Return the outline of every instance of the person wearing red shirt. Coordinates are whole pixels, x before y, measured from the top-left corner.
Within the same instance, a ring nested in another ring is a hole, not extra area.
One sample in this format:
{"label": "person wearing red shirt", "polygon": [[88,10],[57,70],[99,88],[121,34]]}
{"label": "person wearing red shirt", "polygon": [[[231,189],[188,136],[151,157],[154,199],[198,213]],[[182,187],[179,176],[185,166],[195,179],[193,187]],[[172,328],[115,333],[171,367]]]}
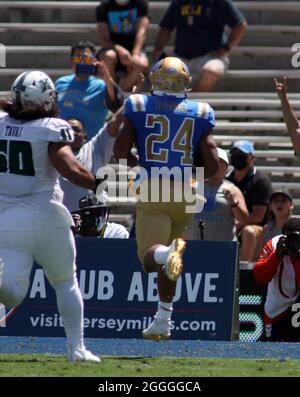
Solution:
{"label": "person wearing red shirt", "polygon": [[275,237],[268,241],[265,245],[253,269],[253,274],[255,281],[259,284],[268,284],[267,296],[264,306],[264,317],[265,327],[263,341],[300,341],[300,323],[298,322],[297,307],[293,305],[298,301],[300,293],[300,218],[292,217],[283,225],[282,234]]}

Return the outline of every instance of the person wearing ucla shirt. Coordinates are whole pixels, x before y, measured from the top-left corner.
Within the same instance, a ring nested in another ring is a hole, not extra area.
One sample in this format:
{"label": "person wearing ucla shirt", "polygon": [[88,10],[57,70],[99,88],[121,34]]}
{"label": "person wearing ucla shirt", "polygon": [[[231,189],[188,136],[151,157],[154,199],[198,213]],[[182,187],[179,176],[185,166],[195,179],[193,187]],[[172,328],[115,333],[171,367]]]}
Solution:
{"label": "person wearing ucla shirt", "polygon": [[[114,112],[123,104],[123,97],[120,91],[110,75],[108,70],[104,62],[97,61],[94,57],[95,53],[95,48],[92,43],[85,41],[81,41],[74,45],[71,50],[72,66],[75,74],[63,76],[56,80],[55,84],[58,95],[58,107],[60,117],[66,120],[73,117],[77,118],[83,121],[87,135],[87,140],[90,140],[104,125],[109,110]],[[94,67],[94,72],[86,68],[91,66]],[[91,61],[91,64],[86,65],[81,62]],[[79,69],[79,66],[87,69]]]}
{"label": "person wearing ucla shirt", "polygon": [[[172,303],[176,287],[176,282],[182,271],[183,265],[182,259],[186,244],[182,237],[183,233],[191,218],[192,213],[188,213],[185,193],[187,186],[186,173],[190,176],[193,165],[204,168],[204,177],[210,177],[218,170],[219,164],[216,145],[211,133],[215,123],[213,110],[207,103],[193,102],[186,99],[191,80],[189,69],[179,58],[167,57],[155,64],[150,73],[151,95],[130,95],[125,102],[124,119],[123,126],[116,139],[114,153],[116,160],[126,159],[131,167],[139,164],[141,168],[140,197],[136,209],[136,236],[139,259],[147,273],[158,272],[158,292],[160,300],[154,320],[148,328],[143,331],[143,337],[149,339],[168,339],[170,335],[170,322],[172,311]],[[130,151],[136,143],[138,157]],[[164,193],[169,189],[170,196],[164,200]],[[159,193],[157,199],[152,197],[152,193]],[[150,194],[147,200],[144,194],[147,190]],[[159,189],[152,188],[155,184]],[[154,171],[161,171],[160,175]]]}
{"label": "person wearing ucla shirt", "polygon": [[[174,30],[176,30],[174,52],[175,56],[179,56],[187,65],[190,69],[193,77],[193,91],[211,91],[220,78],[226,73],[229,62],[229,52],[240,42],[247,28],[247,23],[243,15],[231,0],[173,0],[170,4],[160,23],[160,30],[158,31],[153,52],[153,60],[159,59]],[[231,29],[228,38],[224,34],[226,25]]]}

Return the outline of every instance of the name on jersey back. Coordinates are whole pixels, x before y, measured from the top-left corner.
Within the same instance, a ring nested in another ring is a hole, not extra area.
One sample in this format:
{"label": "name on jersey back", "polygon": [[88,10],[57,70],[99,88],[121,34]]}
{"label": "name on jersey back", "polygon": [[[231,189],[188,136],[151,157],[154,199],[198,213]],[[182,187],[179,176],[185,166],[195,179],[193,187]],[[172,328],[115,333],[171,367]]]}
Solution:
{"label": "name on jersey back", "polygon": [[23,126],[6,126],[6,130],[4,136],[11,137],[21,137],[22,131],[23,130]]}
{"label": "name on jersey back", "polygon": [[187,108],[185,104],[183,103],[176,104],[172,103],[161,102],[157,102],[156,104],[155,102],[155,109],[159,111],[170,111],[179,112],[183,112],[183,113],[187,111]]}

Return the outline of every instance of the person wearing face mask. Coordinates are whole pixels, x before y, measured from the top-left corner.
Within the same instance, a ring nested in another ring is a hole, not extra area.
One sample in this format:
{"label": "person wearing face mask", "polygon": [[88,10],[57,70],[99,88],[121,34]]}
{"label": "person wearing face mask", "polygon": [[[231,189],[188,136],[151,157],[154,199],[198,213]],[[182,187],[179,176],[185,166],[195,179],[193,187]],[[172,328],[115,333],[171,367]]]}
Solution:
{"label": "person wearing face mask", "polygon": [[60,117],[65,120],[76,115],[76,117],[83,121],[88,140],[97,134],[99,130],[104,124],[109,111],[115,112],[122,106],[123,100],[123,95],[111,76],[104,62],[98,61],[95,57],[96,48],[91,42],[85,41],[80,41],[71,47],[71,66],[74,73],[69,75],[62,76],[56,80],[55,84],[58,95],[58,108]]}
{"label": "person wearing face mask", "polygon": [[255,260],[258,240],[262,232],[263,226],[266,221],[266,215],[270,197],[272,193],[271,181],[269,177],[263,174],[254,167],[255,156],[252,142],[245,140],[239,140],[233,144],[230,150],[230,162],[233,167],[232,171],[226,178],[237,186],[242,192],[244,196],[249,214],[248,224],[245,226],[241,225],[237,225],[237,229],[241,239],[240,260],[245,261],[251,261]]}

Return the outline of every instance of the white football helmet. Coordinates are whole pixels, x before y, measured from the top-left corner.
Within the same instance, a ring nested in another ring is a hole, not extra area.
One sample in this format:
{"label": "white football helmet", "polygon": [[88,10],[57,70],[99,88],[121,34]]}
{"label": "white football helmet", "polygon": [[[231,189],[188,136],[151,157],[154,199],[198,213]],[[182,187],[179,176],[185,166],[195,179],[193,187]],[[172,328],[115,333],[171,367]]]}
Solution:
{"label": "white football helmet", "polygon": [[189,69],[185,63],[178,58],[174,57],[166,57],[155,64],[152,68],[150,72],[150,79],[152,86],[152,91],[159,91],[169,93],[188,93],[191,81],[191,77]]}
{"label": "white football helmet", "polygon": [[12,98],[13,104],[21,109],[26,110],[34,110],[38,108],[44,108],[45,111],[50,111],[56,103],[56,99],[57,95],[54,83],[48,75],[43,72],[39,71],[27,71],[18,76],[14,82],[11,89]]}

